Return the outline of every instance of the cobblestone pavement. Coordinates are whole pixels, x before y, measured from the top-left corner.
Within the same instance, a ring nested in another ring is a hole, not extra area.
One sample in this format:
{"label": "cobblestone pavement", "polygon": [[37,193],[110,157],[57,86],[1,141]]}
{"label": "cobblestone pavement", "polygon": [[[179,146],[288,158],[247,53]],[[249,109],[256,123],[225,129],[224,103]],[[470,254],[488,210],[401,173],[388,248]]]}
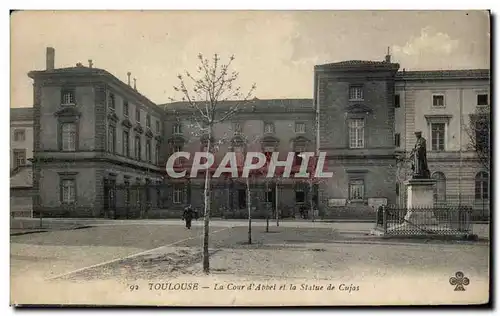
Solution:
{"label": "cobblestone pavement", "polygon": [[[210,241],[212,277],[228,280],[234,278],[241,280],[275,280],[288,281],[298,280],[337,281],[352,284],[370,279],[381,281],[396,278],[400,281],[408,276],[417,277],[434,282],[445,282],[458,271],[462,271],[477,284],[488,285],[489,243],[461,242],[394,241],[378,243],[355,229],[339,231],[331,228],[315,227],[272,227],[267,233],[264,226],[254,226],[251,245],[247,244],[247,227],[213,227]],[[59,287],[68,282],[74,286],[98,282],[119,283],[118,290],[125,291],[128,284],[141,284],[147,282],[190,279],[194,277],[209,280],[200,274],[202,228],[198,225],[188,230],[179,225],[111,225],[71,231],[57,231],[19,236],[11,236],[11,271],[13,292],[20,297],[28,295],[25,283],[26,278]],[[51,282],[45,279],[56,277]]]}

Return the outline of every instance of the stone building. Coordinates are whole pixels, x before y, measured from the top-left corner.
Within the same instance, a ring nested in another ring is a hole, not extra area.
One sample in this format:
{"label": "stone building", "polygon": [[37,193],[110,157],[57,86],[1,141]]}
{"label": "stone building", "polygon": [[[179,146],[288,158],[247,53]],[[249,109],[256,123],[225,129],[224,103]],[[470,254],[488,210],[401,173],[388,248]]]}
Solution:
{"label": "stone building", "polygon": [[33,108],[28,108],[13,108],[10,112],[10,199],[11,213],[13,216],[26,215],[31,215],[32,207],[32,198],[34,194],[33,187],[33,171],[31,162],[33,155]]}
{"label": "stone building", "polygon": [[[459,201],[480,205],[489,200],[489,175],[468,146],[467,123],[477,107],[485,107],[489,102],[489,70],[406,72],[387,55],[385,61],[348,61],[314,66],[314,93],[312,99],[295,99],[251,100],[233,117],[215,127],[213,139],[220,143],[215,151],[216,163],[228,152],[279,152],[281,162],[291,152],[295,153],[294,163],[299,164],[301,152],[326,152],[325,171],[333,172],[333,177],[317,182],[281,178],[269,179],[255,178],[251,180],[252,198],[251,205],[256,208],[254,216],[263,217],[278,209],[283,217],[297,216],[300,206],[319,205],[319,215],[324,218],[373,218],[375,208],[381,204],[404,204],[404,182],[408,172],[400,157],[406,157],[414,144],[413,132],[421,130],[428,143],[430,169],[437,181],[436,199],[445,203]],[[206,138],[192,126],[192,110],[183,102],[157,105],[138,92],[128,73],[128,82],[124,83],[107,71],[93,67],[92,61],[86,66],[54,68],[55,50],[47,48],[47,69],[28,73],[34,81],[33,136],[33,169],[34,213],[48,216],[130,218],[151,218],[178,217],[188,202],[200,210],[203,206],[203,177],[176,179],[167,177],[165,166],[168,157],[175,151],[195,152],[204,150]],[[212,216],[225,218],[246,217],[248,203],[243,179],[212,178]],[[219,110],[224,111],[234,105],[231,100],[219,104]],[[26,144],[26,156],[31,151]],[[190,167],[185,161],[181,167]]]}
{"label": "stone building", "polygon": [[390,62],[390,55],[386,61],[347,61],[315,66],[315,84],[314,97],[319,123],[319,151],[326,152],[328,159],[327,168],[334,174],[327,182],[320,185],[320,208],[324,217],[365,217],[374,216],[374,209],[378,204],[396,203],[395,164],[396,159],[394,141],[395,107],[394,103],[395,79],[400,64]]}
{"label": "stone building", "polygon": [[[34,172],[33,187],[39,193],[34,199],[34,213],[43,212],[44,216],[73,216],[114,217],[117,199],[129,201],[130,196],[118,198],[112,190],[105,190],[105,186],[119,184],[143,184],[147,182],[163,182],[163,169],[159,164],[163,160],[161,135],[163,130],[164,111],[140,93],[128,83],[124,83],[105,70],[94,68],[90,60],[87,68],[79,63],[75,67],[63,68],[55,68],[55,50],[48,47],[46,69],[28,73],[34,81]],[[146,197],[138,193],[137,201],[143,205]]]}
{"label": "stone building", "polygon": [[[244,103],[236,114],[228,120],[216,125],[213,131],[213,141],[218,144],[214,152],[216,166],[227,152],[259,152],[266,153],[279,152],[279,161],[286,161],[288,153],[293,152],[297,156],[303,152],[315,152],[315,141],[314,110],[312,106],[312,99],[283,99],[261,100],[255,98]],[[269,180],[262,176],[255,176],[250,181],[252,199],[251,205],[257,208],[253,217],[275,216],[273,212],[277,206],[283,217],[291,217],[299,213],[298,209],[302,206],[308,207],[314,194],[306,183],[297,179],[284,179],[279,176]],[[165,104],[163,107],[167,110],[166,123],[165,138],[169,153],[184,151],[192,153],[205,150],[206,138],[191,120],[193,112],[185,102]],[[247,213],[246,181],[242,178],[231,179],[223,177],[211,180],[212,192],[212,216],[229,218],[234,217],[245,218]],[[199,174],[197,178],[175,179],[167,179],[169,190],[174,198],[167,201],[166,208],[179,211],[188,202],[198,209],[203,207],[204,174]],[[218,105],[217,113],[225,113],[235,102],[227,101]],[[269,203],[272,210],[266,208],[265,203]],[[189,162],[184,166],[189,170]],[[294,161],[299,164],[299,160]]]}
{"label": "stone building", "polygon": [[[471,205],[480,214],[483,210],[486,217],[489,209],[490,188],[489,183],[489,168],[479,160],[472,145],[481,132],[489,132],[485,130],[476,132],[471,119],[478,114],[489,115],[490,95],[490,72],[486,69],[473,69],[471,70],[403,71],[398,73],[396,79],[396,105],[395,146],[402,156],[407,156],[413,147],[415,142],[414,131],[421,131],[423,136],[427,141],[427,155],[430,170],[433,178],[437,180],[435,191],[435,202],[442,205]],[[404,205],[405,193],[402,182],[405,177],[400,174],[396,181],[398,188],[398,202]],[[402,174],[406,171],[403,167]]]}

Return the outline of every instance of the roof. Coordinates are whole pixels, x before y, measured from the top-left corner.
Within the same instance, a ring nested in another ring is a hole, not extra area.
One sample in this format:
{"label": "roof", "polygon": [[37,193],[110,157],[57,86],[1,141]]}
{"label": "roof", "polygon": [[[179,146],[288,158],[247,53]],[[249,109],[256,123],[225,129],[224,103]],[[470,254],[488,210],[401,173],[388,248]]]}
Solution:
{"label": "roof", "polygon": [[33,169],[32,165],[27,165],[25,166],[19,167],[19,169],[15,170],[10,178],[10,188],[23,188],[32,187],[33,185]]}
{"label": "roof", "polygon": [[[281,112],[291,112],[305,110],[313,110],[313,99],[261,99],[253,98],[255,99],[247,100],[245,104],[242,100],[221,101],[217,106],[216,110],[226,111],[240,103],[239,108],[241,112],[250,112],[254,111],[258,112],[262,111],[267,112],[272,112],[276,111]],[[174,102],[160,105],[168,111],[174,110],[179,111],[187,111],[191,110],[188,102]],[[205,103],[200,101],[199,104],[202,105]]]}
{"label": "roof", "polygon": [[26,107],[24,108],[11,108],[10,111],[10,120],[13,121],[30,121],[34,119],[33,114],[34,116],[34,112],[32,107]]}
{"label": "roof", "polygon": [[412,71],[401,71],[396,74],[396,80],[445,80],[456,79],[454,80],[463,79],[479,79],[490,80],[490,69],[463,69],[461,70],[434,70]]}
{"label": "roof", "polygon": [[159,111],[158,105],[129,85],[125,83],[111,73],[106,70],[92,67],[93,68],[82,66],[71,67],[61,68],[57,68],[50,70],[41,70],[31,71],[27,74],[30,78],[34,79],[39,76],[61,75],[84,76],[92,75],[108,77],[123,89],[129,90],[144,102],[151,106],[156,107]]}
{"label": "roof", "polygon": [[378,61],[356,60],[348,60],[339,62],[323,64],[319,65],[315,65],[314,69],[336,69],[340,70],[351,69],[378,69],[382,70],[387,69],[399,69],[399,64],[395,63],[392,63],[384,61]]}

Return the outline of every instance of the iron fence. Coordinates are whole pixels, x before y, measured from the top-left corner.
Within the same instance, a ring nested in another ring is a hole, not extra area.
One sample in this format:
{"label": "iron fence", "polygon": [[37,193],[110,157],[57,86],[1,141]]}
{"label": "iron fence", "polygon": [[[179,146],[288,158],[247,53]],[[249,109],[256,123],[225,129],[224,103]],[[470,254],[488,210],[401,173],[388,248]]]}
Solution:
{"label": "iron fence", "polygon": [[[448,194],[444,195],[437,195],[437,193],[434,197],[434,206],[438,208],[445,208],[452,207],[454,208],[467,207],[471,208],[471,221],[490,221],[491,199],[489,198],[480,198],[474,195],[461,194],[459,195],[452,195]],[[406,196],[402,199],[400,199],[397,207],[402,208],[406,207],[407,198]]]}
{"label": "iron fence", "polygon": [[461,206],[459,207],[448,207],[418,208],[409,209],[394,207],[380,207],[376,214],[376,226],[387,235],[466,235],[472,233],[472,208],[467,206]]}

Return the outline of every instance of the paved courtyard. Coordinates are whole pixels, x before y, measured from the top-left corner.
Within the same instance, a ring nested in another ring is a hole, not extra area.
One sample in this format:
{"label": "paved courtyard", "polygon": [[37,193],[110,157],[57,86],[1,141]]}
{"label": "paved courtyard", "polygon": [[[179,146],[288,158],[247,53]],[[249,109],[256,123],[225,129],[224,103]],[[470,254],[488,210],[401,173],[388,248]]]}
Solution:
{"label": "paved courtyard", "polygon": [[[168,224],[156,222],[105,224],[93,223],[94,227],[72,230],[56,230],[40,233],[11,236],[11,300],[18,303],[129,304],[273,304],[280,303],[290,305],[313,304],[379,304],[442,302],[447,303],[460,302],[478,303],[488,300],[489,268],[489,242],[397,241],[383,241],[366,235],[366,228],[349,223],[283,223],[278,227],[273,223],[267,233],[264,222],[254,222],[251,246],[247,242],[247,229],[244,222],[214,222],[211,228],[210,244],[211,260],[211,275],[207,276],[201,272],[201,255],[202,231],[201,222],[196,222],[192,230],[187,230],[178,222]],[[464,293],[455,290],[448,280],[461,270],[470,281]],[[194,282],[199,287],[195,292],[168,287],[165,282],[176,283]],[[269,286],[268,291],[247,292],[242,289],[252,283]],[[292,290],[294,283],[298,290]]]}

